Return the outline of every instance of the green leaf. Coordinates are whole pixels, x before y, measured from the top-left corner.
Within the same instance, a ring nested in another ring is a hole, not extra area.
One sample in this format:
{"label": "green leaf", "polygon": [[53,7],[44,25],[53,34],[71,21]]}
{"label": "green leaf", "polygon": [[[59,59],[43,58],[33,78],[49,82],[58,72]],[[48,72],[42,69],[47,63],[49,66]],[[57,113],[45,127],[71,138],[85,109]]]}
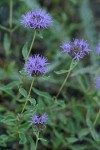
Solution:
{"label": "green leaf", "polygon": [[91,112],[91,108],[89,108],[87,113],[86,120],[88,126],[90,130],[90,132],[94,140],[98,142],[99,140],[100,142],[100,137],[94,128],[92,121],[91,122],[90,117],[92,113]]}
{"label": "green leaf", "polygon": [[5,34],[4,37],[4,48],[7,55],[8,53],[8,51],[10,47],[10,43],[9,39],[8,34]]}
{"label": "green leaf", "polygon": [[22,54],[25,60],[26,60],[26,59],[28,55],[28,43],[26,42],[22,49]]}
{"label": "green leaf", "polygon": [[78,70],[74,72],[71,76],[76,76],[82,74],[82,75],[88,73],[94,74],[94,70],[93,72],[94,68],[95,67],[87,67],[79,69]]}
{"label": "green leaf", "polygon": [[79,135],[78,133],[79,138],[83,137],[89,134],[90,132],[91,131],[87,128],[84,128],[86,129],[82,129],[79,133]]}
{"label": "green leaf", "polygon": [[43,39],[43,36],[41,32],[37,32],[37,36],[42,39]]}
{"label": "green leaf", "polygon": [[78,63],[77,61],[73,61],[71,65],[70,70],[73,70]]}
{"label": "green leaf", "polygon": [[12,114],[8,114],[4,116],[3,117],[0,121],[1,122],[7,125],[11,126],[15,126],[16,124],[16,120],[15,116],[12,115]]}
{"label": "green leaf", "polygon": [[67,139],[68,143],[74,143],[78,141],[78,138],[72,137],[68,138]]}
{"label": "green leaf", "polygon": [[7,85],[6,84],[6,88],[11,89],[17,86],[19,86],[20,82],[18,81],[14,81],[12,82]]}
{"label": "green leaf", "polygon": [[47,140],[42,138],[39,138],[39,140],[46,142],[47,142]]}
{"label": "green leaf", "polygon": [[50,76],[41,76],[40,79],[45,80],[49,80],[50,78]]}
{"label": "green leaf", "polygon": [[18,72],[23,76],[28,76],[28,72],[27,74],[24,70],[22,70]]}
{"label": "green leaf", "polygon": [[33,93],[35,93],[40,96],[48,98],[50,98],[50,95],[48,93],[44,92],[42,92],[34,88],[31,89],[35,92]]}
{"label": "green leaf", "polygon": [[3,134],[1,135],[0,136],[0,146],[4,146],[5,147],[7,142],[9,138],[7,135]]}
{"label": "green leaf", "polygon": [[36,104],[36,100],[33,98],[29,98],[30,103],[35,106]]}
{"label": "green leaf", "polygon": [[24,133],[19,133],[19,137],[20,139],[19,144],[25,144],[27,141],[26,137]]}
{"label": "green leaf", "polygon": [[0,28],[3,30],[10,32],[10,30],[4,26],[3,27],[0,23]]}
{"label": "green leaf", "polygon": [[30,144],[30,150],[35,150],[36,144],[35,146],[35,142],[31,136],[29,136],[29,139],[28,137]]}
{"label": "green leaf", "polygon": [[96,131],[95,129],[91,129],[90,132],[91,130],[91,134],[94,140],[98,142],[100,142],[100,137]]}
{"label": "green leaf", "polygon": [[5,91],[6,90],[6,86],[0,86],[0,90],[3,91]]}
{"label": "green leaf", "polygon": [[19,90],[20,94],[24,96],[25,97],[27,97],[27,92],[24,88],[20,88]]}
{"label": "green leaf", "polygon": [[67,72],[69,72],[69,70],[61,70],[59,71],[53,71],[57,74],[63,74]]}

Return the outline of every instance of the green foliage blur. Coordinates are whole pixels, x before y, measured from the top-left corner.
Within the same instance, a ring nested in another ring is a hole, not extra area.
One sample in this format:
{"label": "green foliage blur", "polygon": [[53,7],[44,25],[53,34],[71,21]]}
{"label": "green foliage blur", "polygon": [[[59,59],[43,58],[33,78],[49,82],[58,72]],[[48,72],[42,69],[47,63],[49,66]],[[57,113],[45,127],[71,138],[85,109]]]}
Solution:
{"label": "green foliage blur", "polygon": [[[98,7],[100,4],[99,0],[40,0],[12,0],[13,5],[12,20],[12,25],[9,25],[9,16],[10,0],[0,0],[0,150],[35,150],[35,144],[36,140],[35,138],[34,129],[30,126],[28,122],[30,119],[31,115],[37,112],[41,114],[45,112],[48,114],[47,128],[41,132],[38,146],[38,150],[100,150],[100,115],[94,127],[94,122],[100,108],[100,92],[95,89],[95,78],[100,74],[100,57],[94,54],[96,45],[98,43],[100,36],[99,32],[100,30],[98,15],[100,15],[100,11]],[[49,61],[48,74],[45,76],[37,78],[32,89],[31,96],[29,103],[25,111],[23,120],[19,121],[19,114],[26,99],[27,93],[29,89],[31,81],[31,77],[24,76],[21,71],[24,65],[25,49],[30,45],[34,32],[32,30],[23,28],[20,23],[21,15],[26,12],[32,9],[36,9],[38,8],[46,10],[53,17],[53,25],[49,29],[43,30],[38,32],[32,50],[32,55],[39,53],[47,57]],[[72,41],[75,37],[86,39],[89,43],[92,50],[91,55],[87,56],[82,60],[78,62],[77,66],[73,70],[65,86],[61,92],[57,101],[52,98],[56,95],[66,75],[66,70],[68,70],[72,59],[67,55],[63,54],[60,49],[60,45],[62,41]]]}

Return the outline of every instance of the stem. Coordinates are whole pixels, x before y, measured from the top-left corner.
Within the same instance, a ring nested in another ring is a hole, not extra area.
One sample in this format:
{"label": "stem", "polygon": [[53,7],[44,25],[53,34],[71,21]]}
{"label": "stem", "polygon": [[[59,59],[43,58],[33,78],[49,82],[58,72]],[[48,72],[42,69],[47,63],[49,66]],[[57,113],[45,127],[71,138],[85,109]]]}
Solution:
{"label": "stem", "polygon": [[35,30],[31,44],[29,50],[27,58],[29,57],[31,50],[33,46],[36,35],[36,30]]}
{"label": "stem", "polygon": [[100,109],[99,111],[93,124],[93,126],[95,126],[100,115]]}
{"label": "stem", "polygon": [[69,70],[69,71],[67,75],[60,88],[56,96],[56,100],[57,99],[63,88],[66,82],[67,81],[72,69],[71,69],[73,61],[73,59],[70,65]]}
{"label": "stem", "polygon": [[19,27],[19,25],[16,25],[11,31],[12,33],[16,31]]}
{"label": "stem", "polygon": [[9,7],[10,11],[9,18],[9,24],[11,30],[12,28],[12,20],[13,8],[13,4],[12,0],[10,0],[10,9]]}
{"label": "stem", "polygon": [[21,112],[21,114],[22,114],[26,107],[29,99],[32,88],[34,82],[34,78],[33,77],[32,82],[30,86],[30,88],[28,94],[26,98],[26,101]]}
{"label": "stem", "polygon": [[37,150],[39,138],[39,131],[38,131],[36,139],[36,145],[35,150]]}
{"label": "stem", "polygon": [[4,25],[3,27],[0,23],[0,29],[4,30],[8,32],[10,32],[10,29],[7,29]]}
{"label": "stem", "polygon": [[10,4],[9,9],[10,13],[9,11],[9,22],[10,34],[10,47],[11,49],[12,41],[12,30],[11,32],[12,28],[12,21],[13,9],[13,0],[10,0]]}

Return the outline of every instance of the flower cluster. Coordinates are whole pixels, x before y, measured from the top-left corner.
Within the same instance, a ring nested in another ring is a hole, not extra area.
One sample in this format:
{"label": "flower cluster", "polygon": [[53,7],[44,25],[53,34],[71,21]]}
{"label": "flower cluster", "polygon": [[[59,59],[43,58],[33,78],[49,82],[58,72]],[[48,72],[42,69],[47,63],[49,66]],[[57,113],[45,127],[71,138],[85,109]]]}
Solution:
{"label": "flower cluster", "polygon": [[42,124],[46,123],[48,117],[46,113],[44,113],[44,114],[40,116],[41,115],[35,114],[32,116],[32,120],[30,121],[29,121],[31,125],[34,124],[34,125],[38,124]]}
{"label": "flower cluster", "polygon": [[82,39],[74,39],[74,41],[70,43],[71,42],[63,42],[61,45],[62,51],[68,53],[74,60],[78,60],[84,57],[87,52],[88,54],[91,50],[90,51],[89,46],[87,42]]}
{"label": "flower cluster", "polygon": [[95,87],[96,89],[100,89],[100,76],[96,78]]}
{"label": "flower cluster", "polygon": [[45,123],[47,122],[48,116],[46,113],[42,114],[41,116],[37,114],[35,114],[33,115],[31,120],[29,121],[31,126],[32,125],[33,125],[39,130],[45,127]]}
{"label": "flower cluster", "polygon": [[[27,27],[33,29],[44,29],[50,26],[52,22],[52,20],[51,16],[44,11],[42,10],[32,10],[26,13],[27,14],[22,15],[21,22],[21,23],[25,28]],[[82,39],[77,39],[77,38],[72,41],[74,42],[63,42],[60,47],[61,47],[62,51],[69,54],[72,58],[74,60],[78,60],[78,61],[91,51],[87,42],[88,41],[86,41]],[[47,59],[43,57],[38,54],[39,55],[29,56],[24,66],[24,71],[28,73],[28,74],[32,76],[33,75],[39,76],[44,74],[48,71],[46,71],[46,67],[48,63],[48,61]],[[45,113],[40,116],[41,115],[35,114],[33,115],[31,120],[29,121],[30,123],[30,125],[35,125],[33,126],[37,128],[36,129],[40,130],[45,127],[45,122],[46,124],[47,120],[48,117],[46,113]],[[96,80],[96,86],[94,86],[98,89],[100,89],[100,78],[99,76]],[[100,54],[100,42],[97,46],[96,54]]]}
{"label": "flower cluster", "polygon": [[21,23],[25,28],[28,27],[34,29],[41,29],[42,27],[42,29],[46,28],[52,23],[52,19],[51,16],[44,11],[42,10],[32,10],[26,13],[27,14],[22,15]]}
{"label": "flower cluster", "polygon": [[30,56],[24,66],[24,68],[25,72],[26,72],[30,75],[34,75],[38,76],[46,73],[46,67],[48,63],[47,64],[47,59],[43,57],[38,54],[39,55]]}
{"label": "flower cluster", "polygon": [[96,47],[96,54],[100,55],[100,42],[99,42]]}

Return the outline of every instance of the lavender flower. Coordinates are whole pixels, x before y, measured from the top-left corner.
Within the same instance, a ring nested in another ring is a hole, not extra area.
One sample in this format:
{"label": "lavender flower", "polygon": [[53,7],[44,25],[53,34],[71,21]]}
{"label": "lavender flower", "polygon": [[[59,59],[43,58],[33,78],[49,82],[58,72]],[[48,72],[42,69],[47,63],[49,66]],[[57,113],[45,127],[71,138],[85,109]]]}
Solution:
{"label": "lavender flower", "polygon": [[32,116],[32,120],[30,121],[29,121],[31,125],[34,124],[34,125],[38,124],[42,124],[46,123],[48,117],[46,113],[44,113],[44,114],[40,116],[37,114],[36,114]]}
{"label": "lavender flower", "polygon": [[100,76],[96,78],[95,87],[96,89],[100,89]]}
{"label": "lavender flower", "polygon": [[96,54],[100,55],[100,42],[99,42],[96,47]]}
{"label": "lavender flower", "polygon": [[39,53],[38,55],[30,56],[24,66],[24,68],[25,72],[26,72],[30,75],[34,75],[38,76],[46,73],[46,67],[48,63],[47,64],[47,59],[41,56],[39,56]]}
{"label": "lavender flower", "polygon": [[43,10],[32,10],[26,13],[27,14],[22,15],[21,23],[25,28],[28,27],[34,29],[41,29],[42,27],[42,29],[46,28],[52,23],[52,19],[50,15],[48,14]]}
{"label": "lavender flower", "polygon": [[63,42],[60,47],[61,47],[62,51],[68,53],[74,60],[78,60],[84,57],[87,52],[88,54],[91,50],[90,51],[89,46],[87,42],[82,39],[74,39],[74,41],[70,43],[71,42]]}
{"label": "lavender flower", "polygon": [[47,122],[48,116],[45,112],[44,114],[40,116],[41,115],[35,114],[33,115],[31,120],[29,121],[30,125],[34,125],[34,127],[38,130],[42,130],[40,129],[45,128],[45,123]]}

